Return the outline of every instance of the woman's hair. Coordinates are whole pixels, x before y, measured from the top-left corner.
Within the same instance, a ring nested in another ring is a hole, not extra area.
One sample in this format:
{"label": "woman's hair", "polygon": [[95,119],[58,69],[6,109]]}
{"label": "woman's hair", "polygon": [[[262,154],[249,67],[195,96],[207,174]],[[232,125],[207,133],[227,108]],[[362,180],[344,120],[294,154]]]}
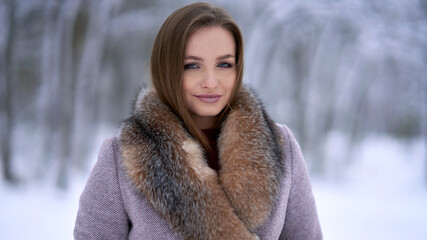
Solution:
{"label": "woman's hair", "polygon": [[151,77],[152,83],[161,101],[170,106],[173,111],[179,116],[191,134],[200,141],[207,150],[212,151],[206,138],[200,129],[197,128],[189,113],[185,103],[182,91],[182,76],[184,69],[185,48],[188,40],[191,35],[198,30],[205,27],[219,26],[229,31],[234,36],[236,51],[236,82],[229,102],[224,109],[219,115],[216,124],[216,128],[220,124],[232,105],[241,86],[243,74],[243,38],[240,30],[238,26],[232,18],[224,9],[212,6],[206,3],[194,3],[181,8],[172,13],[164,22],[159,31],[153,47],[151,58]]}

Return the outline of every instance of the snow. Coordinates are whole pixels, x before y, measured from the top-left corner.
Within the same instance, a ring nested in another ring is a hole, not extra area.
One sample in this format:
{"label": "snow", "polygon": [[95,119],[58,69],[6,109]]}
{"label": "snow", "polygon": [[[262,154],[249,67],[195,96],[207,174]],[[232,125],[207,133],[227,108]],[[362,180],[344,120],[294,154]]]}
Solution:
{"label": "snow", "polygon": [[81,178],[75,180],[70,189],[66,191],[57,189],[50,183],[38,183],[26,186],[16,186],[5,184],[0,184],[0,238],[4,240],[33,239],[38,240],[61,239],[65,240],[74,238],[72,234],[78,206],[78,199],[80,194],[83,189],[85,181]]}
{"label": "snow", "polygon": [[325,239],[415,239],[427,239],[427,211],[426,207],[427,199],[427,194],[425,192],[400,193],[388,194],[383,192],[381,188],[374,189],[370,187],[369,190],[355,184],[344,184],[339,186],[316,182],[314,182],[314,191],[317,202],[319,216],[321,223]]}
{"label": "snow", "polygon": [[370,136],[361,143],[357,145],[353,151],[351,166],[347,168],[341,178],[334,178],[334,183],[330,180],[313,180],[313,189],[317,204],[319,216],[325,239],[397,239],[427,239],[427,187],[425,183],[425,170],[426,142],[422,140],[411,140],[403,143],[392,138],[381,136]]}
{"label": "snow", "polygon": [[[426,141],[416,140],[402,142],[388,137],[380,136],[371,136],[355,146],[352,156],[352,161],[341,176],[313,178],[313,188],[324,238],[329,240],[376,239],[386,239],[390,240],[399,239],[427,239],[427,187],[424,180],[425,159],[426,153]],[[88,173],[75,174],[69,189],[65,191],[56,189],[50,181],[38,182],[25,186],[0,183],[0,235],[2,240],[31,239],[41,239],[45,240],[54,239],[74,239],[72,234],[78,206],[79,195],[83,189]],[[341,137],[334,138],[342,141]]]}

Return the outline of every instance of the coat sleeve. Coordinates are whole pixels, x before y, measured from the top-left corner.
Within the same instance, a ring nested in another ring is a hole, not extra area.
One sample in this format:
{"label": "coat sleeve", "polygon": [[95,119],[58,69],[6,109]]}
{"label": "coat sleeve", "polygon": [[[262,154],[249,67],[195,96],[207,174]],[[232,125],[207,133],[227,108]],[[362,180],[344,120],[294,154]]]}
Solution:
{"label": "coat sleeve", "polygon": [[281,234],[280,239],[285,240],[317,240],[322,239],[322,234],[315,204],[315,202],[307,169],[300,147],[295,138],[287,127],[283,126],[282,127],[286,134],[289,142],[285,143],[290,145],[290,156],[286,158],[291,160],[292,175],[291,180],[291,186],[288,201],[284,226]]}
{"label": "coat sleeve", "polygon": [[105,140],[100,149],[97,162],[93,168],[84,190],[80,197],[79,208],[74,230],[74,239],[128,239],[129,223],[122,198],[118,178],[116,152],[118,149],[116,145],[119,144],[113,138]]}

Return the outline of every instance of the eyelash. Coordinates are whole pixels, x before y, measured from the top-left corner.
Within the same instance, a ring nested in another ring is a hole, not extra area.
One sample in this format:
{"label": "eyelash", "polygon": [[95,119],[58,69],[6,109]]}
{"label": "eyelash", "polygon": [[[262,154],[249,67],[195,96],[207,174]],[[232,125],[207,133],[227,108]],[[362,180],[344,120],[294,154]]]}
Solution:
{"label": "eyelash", "polygon": [[197,64],[193,63],[189,63],[191,64],[185,64],[184,66],[184,70],[192,70],[198,68],[199,68]]}
{"label": "eyelash", "polygon": [[[191,70],[199,68],[199,66],[197,64],[193,63],[188,63],[190,64],[185,64],[184,66],[184,70]],[[226,62],[222,62],[217,65],[217,66],[221,68],[232,68],[233,66],[234,65]]]}
{"label": "eyelash", "polygon": [[219,63],[218,66],[220,66],[224,68],[229,68],[233,67],[233,65],[229,63],[225,62],[221,62],[223,63]]}

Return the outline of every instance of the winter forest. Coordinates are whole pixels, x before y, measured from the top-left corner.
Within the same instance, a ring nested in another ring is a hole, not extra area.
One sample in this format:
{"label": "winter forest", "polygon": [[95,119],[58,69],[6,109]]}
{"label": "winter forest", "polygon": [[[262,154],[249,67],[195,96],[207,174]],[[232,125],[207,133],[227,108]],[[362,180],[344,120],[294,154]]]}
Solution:
{"label": "winter forest", "polygon": [[[227,9],[241,27],[245,42],[245,65],[244,82],[256,90],[273,119],[290,127],[300,144],[308,166],[325,239],[427,239],[427,0],[305,0],[239,0],[231,1],[217,0],[209,2]],[[2,239],[71,239],[80,194],[96,158],[99,147],[104,139],[117,133],[121,122],[128,116],[137,91],[150,86],[149,61],[154,39],[162,23],[172,11],[193,1],[175,0],[0,0],[0,235]],[[21,225],[31,225],[27,233],[22,232]]]}

